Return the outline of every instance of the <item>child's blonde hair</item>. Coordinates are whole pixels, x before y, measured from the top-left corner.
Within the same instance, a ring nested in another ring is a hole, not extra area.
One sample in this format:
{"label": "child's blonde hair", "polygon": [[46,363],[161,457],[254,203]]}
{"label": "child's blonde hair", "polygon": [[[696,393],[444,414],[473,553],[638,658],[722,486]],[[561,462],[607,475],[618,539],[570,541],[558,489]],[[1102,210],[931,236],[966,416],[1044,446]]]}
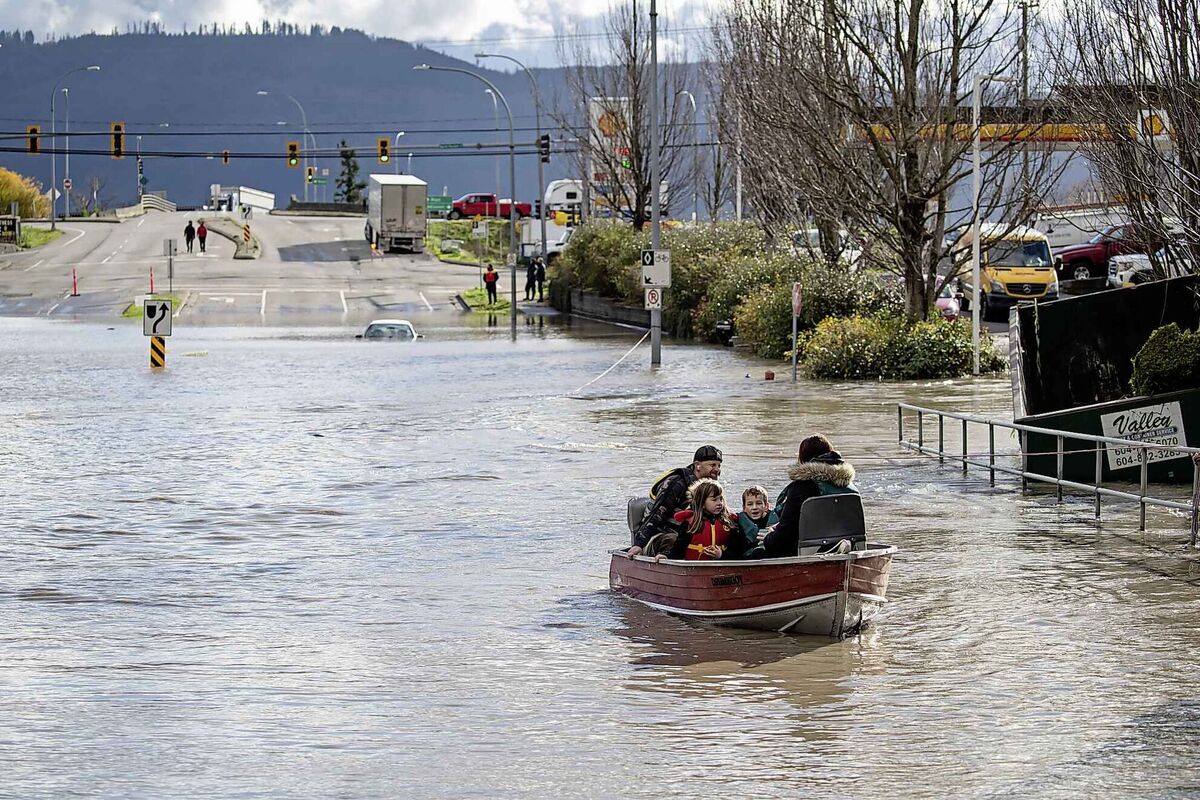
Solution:
{"label": "child's blonde hair", "polygon": [[749,498],[754,496],[761,497],[765,504],[769,502],[768,494],[763,486],[755,485],[744,490],[742,494],[742,502],[744,507]]}
{"label": "child's blonde hair", "polygon": [[[688,489],[688,495],[692,517],[688,530],[690,534],[695,535],[702,529],[705,503],[709,498],[716,497],[724,498],[724,490],[721,484],[714,479],[704,478],[693,482]],[[728,509],[723,517],[728,518]]]}

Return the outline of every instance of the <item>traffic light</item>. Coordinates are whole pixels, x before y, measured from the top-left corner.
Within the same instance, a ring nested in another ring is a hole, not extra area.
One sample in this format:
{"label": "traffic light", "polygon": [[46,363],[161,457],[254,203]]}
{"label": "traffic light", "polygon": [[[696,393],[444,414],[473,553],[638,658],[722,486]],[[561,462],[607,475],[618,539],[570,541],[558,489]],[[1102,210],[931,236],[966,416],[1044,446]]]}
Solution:
{"label": "traffic light", "polygon": [[223,164],[228,165],[230,161],[230,151],[226,149],[222,151],[222,160]]}
{"label": "traffic light", "polygon": [[27,129],[28,134],[27,153],[36,154],[40,152],[40,126],[36,125],[30,125]]}
{"label": "traffic light", "polygon": [[314,182],[315,172],[316,174],[316,168],[313,166],[308,166],[306,169],[306,183],[311,184]]}
{"label": "traffic light", "polygon": [[111,138],[111,158],[115,160],[124,158],[124,142],[125,124],[122,122],[113,122],[110,124]]}
{"label": "traffic light", "polygon": [[300,162],[299,153],[299,143],[291,140],[287,145],[287,166],[290,168],[294,168],[298,167]]}
{"label": "traffic light", "polygon": [[378,161],[381,163],[387,163],[390,159],[389,146],[390,148],[390,140],[385,137],[378,138]]}
{"label": "traffic light", "polygon": [[549,134],[542,134],[538,140],[538,153],[542,163],[550,163],[550,157],[551,147]]}

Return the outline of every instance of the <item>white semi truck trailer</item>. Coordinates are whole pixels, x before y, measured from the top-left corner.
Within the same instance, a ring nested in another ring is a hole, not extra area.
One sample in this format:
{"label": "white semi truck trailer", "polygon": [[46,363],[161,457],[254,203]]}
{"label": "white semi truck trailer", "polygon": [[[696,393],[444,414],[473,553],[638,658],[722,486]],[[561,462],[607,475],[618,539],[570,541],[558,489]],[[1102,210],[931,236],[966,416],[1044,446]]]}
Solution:
{"label": "white semi truck trailer", "polygon": [[370,174],[368,178],[367,220],[364,233],[367,241],[382,250],[406,250],[413,253],[423,253],[426,232],[427,202],[427,183],[411,175],[383,174]]}

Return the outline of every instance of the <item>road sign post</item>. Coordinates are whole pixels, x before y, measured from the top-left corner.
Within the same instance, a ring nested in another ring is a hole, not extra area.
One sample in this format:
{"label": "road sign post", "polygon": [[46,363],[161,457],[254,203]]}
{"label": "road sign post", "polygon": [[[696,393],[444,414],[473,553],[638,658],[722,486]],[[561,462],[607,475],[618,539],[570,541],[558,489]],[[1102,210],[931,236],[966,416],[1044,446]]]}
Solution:
{"label": "road sign post", "polygon": [[641,250],[642,278],[643,287],[659,289],[659,306],[651,309],[651,366],[661,365],[661,289],[669,287],[671,283],[670,250],[655,248]]}
{"label": "road sign post", "polygon": [[176,240],[168,238],[164,240],[164,253],[168,258],[168,267],[169,291],[173,294],[173,257],[176,252]]}
{"label": "road sign post", "polygon": [[792,308],[793,312],[792,327],[792,382],[797,384],[798,342],[798,319],[802,309],[802,286],[800,282],[794,282],[792,292]]}
{"label": "road sign post", "polygon": [[171,335],[172,314],[171,309],[172,304],[170,300],[144,299],[143,328],[144,335],[150,338],[150,367],[155,368],[165,368],[166,338]]}

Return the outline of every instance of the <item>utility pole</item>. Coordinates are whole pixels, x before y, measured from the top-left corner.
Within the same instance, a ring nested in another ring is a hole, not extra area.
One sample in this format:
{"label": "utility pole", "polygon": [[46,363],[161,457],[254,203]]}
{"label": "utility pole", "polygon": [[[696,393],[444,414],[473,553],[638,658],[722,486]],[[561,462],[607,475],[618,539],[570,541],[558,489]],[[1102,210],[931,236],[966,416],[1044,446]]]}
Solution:
{"label": "utility pole", "polygon": [[[650,116],[651,138],[651,248],[656,251],[660,249],[660,137],[658,113],[658,69],[657,46],[657,0],[650,0],[651,74],[650,78],[651,90],[651,111]],[[651,366],[661,365],[661,334],[662,314],[661,309],[652,309],[651,314]]]}

